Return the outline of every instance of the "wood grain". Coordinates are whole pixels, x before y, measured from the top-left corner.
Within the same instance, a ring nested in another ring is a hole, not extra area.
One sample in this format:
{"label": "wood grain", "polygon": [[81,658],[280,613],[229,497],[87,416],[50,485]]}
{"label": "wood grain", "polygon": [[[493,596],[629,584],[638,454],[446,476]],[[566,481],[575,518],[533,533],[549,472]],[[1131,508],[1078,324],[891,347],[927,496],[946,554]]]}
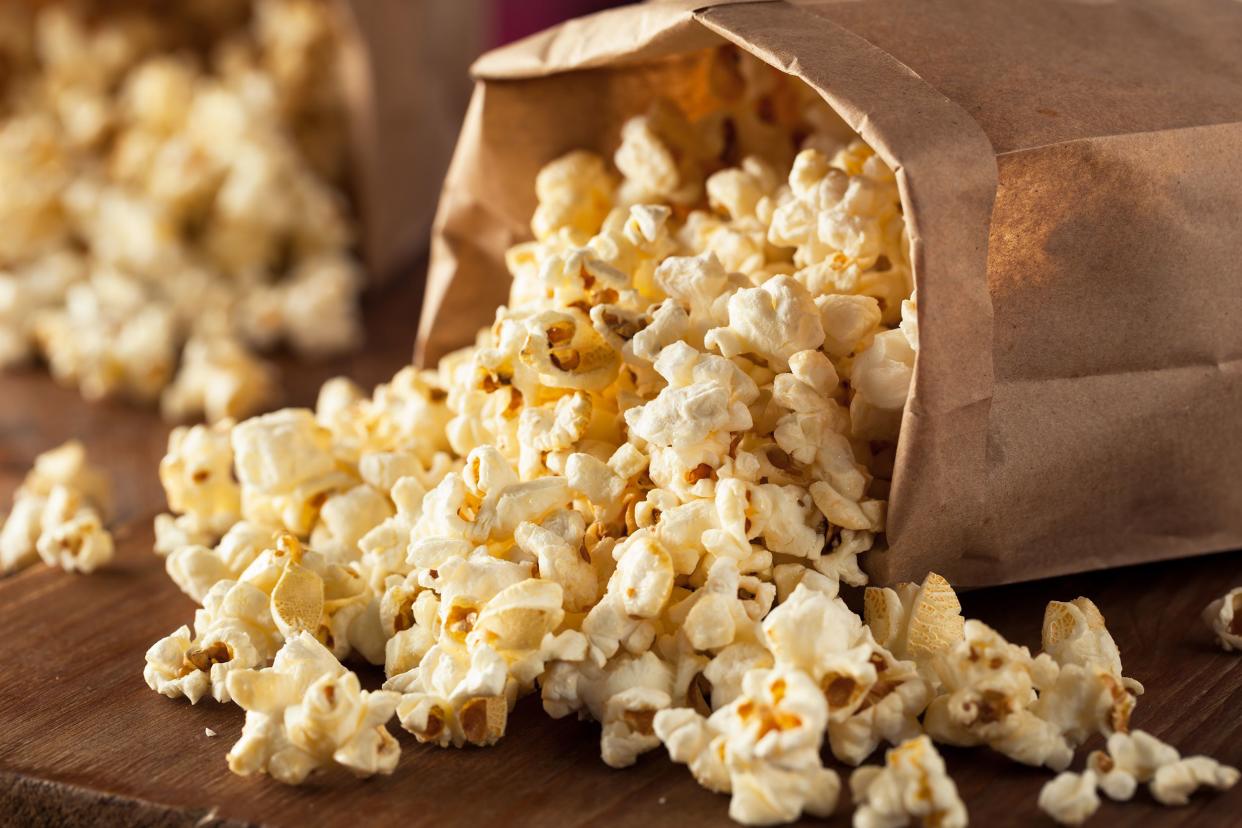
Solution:
{"label": "wood grain", "polygon": [[[533,698],[519,704],[504,742],[487,751],[427,748],[400,732],[404,755],[394,776],[361,781],[333,771],[300,788],[288,788],[263,777],[244,779],[229,774],[223,757],[241,730],[242,711],[206,700],[195,707],[157,695],[142,682],[143,653],[152,641],[191,620],[193,605],[169,581],[151,550],[151,520],[164,503],[155,473],[168,430],[153,414],[120,404],[87,405],[37,372],[0,376],[0,498],[5,504],[35,454],[76,435],[114,476],[119,509],[117,561],[88,578],[70,575],[38,565],[0,583],[0,825],[335,825],[353,821],[373,825],[718,825],[726,823],[727,798],[700,789],[685,770],[655,751],[624,772],[608,769],[598,758],[598,727],[590,723],[546,718]],[[992,623],[1013,640],[1036,647],[1044,602],[1087,594],[1099,603],[1123,651],[1127,671],[1147,685],[1134,722],[1184,749],[1242,766],[1242,659],[1216,650],[1197,616],[1206,601],[1242,580],[1242,552],[1204,558],[974,592],[963,597],[967,613]],[[371,342],[367,354],[305,368],[285,363],[290,403],[310,403],[321,380],[345,372],[367,384],[386,379],[409,355],[418,297],[409,288],[395,288],[369,300]],[[1049,826],[1034,800],[1048,773],[1018,766],[989,751],[947,750],[946,759],[976,825]],[[1162,808],[1143,793],[1129,804],[1105,803],[1092,823],[1165,826],[1237,825],[1242,809],[1242,786],[1225,795],[1199,795],[1184,809]],[[820,824],[849,825],[849,807],[844,803],[833,820]],[[381,677],[372,669],[363,678],[374,686]]]}

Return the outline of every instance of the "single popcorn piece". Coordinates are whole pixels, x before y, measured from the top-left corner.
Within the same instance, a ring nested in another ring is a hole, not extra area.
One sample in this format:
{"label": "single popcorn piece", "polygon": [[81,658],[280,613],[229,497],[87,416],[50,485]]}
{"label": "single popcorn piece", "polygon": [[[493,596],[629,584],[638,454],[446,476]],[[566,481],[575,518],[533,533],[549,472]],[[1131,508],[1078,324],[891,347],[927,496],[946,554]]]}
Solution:
{"label": "single popcorn piece", "polygon": [[1102,668],[1120,680],[1131,693],[1139,695],[1143,694],[1143,686],[1133,679],[1123,678],[1120,651],[1108,630],[1103,615],[1090,599],[1081,596],[1070,603],[1051,601],[1046,609],[1042,632],[1042,648],[1060,664]]}
{"label": "single popcorn piece", "polygon": [[1207,756],[1191,756],[1161,767],[1157,770],[1149,785],[1153,797],[1162,804],[1173,806],[1187,804],[1191,795],[1200,788],[1209,787],[1218,790],[1227,790],[1236,785],[1239,779],[1239,771],[1235,768],[1224,765]]}
{"label": "single popcorn piece", "polygon": [[265,772],[284,784],[299,785],[314,771],[337,763],[359,777],[391,773],[399,760],[400,746],[386,728],[400,697],[389,691],[362,691],[357,676],[344,668],[328,650],[305,631],[290,639],[277,653],[271,667],[260,670],[238,670],[228,675],[227,690],[232,699],[247,712],[242,734],[227,756],[230,770],[242,776]]}
{"label": "single popcorn piece", "polygon": [[201,531],[209,534],[223,534],[240,519],[240,488],[233,477],[233,452],[230,440],[231,423],[224,422],[211,426],[179,427],[170,432],[167,451],[159,466],[160,479],[171,511],[188,519],[184,529]]}
{"label": "single popcorn piece", "polygon": [[162,393],[160,400],[162,413],[168,421],[181,421],[201,413],[211,423],[248,416],[261,409],[275,394],[273,369],[246,349],[238,340],[227,337],[196,337],[190,339],[183,348],[181,366],[174,380]]}
{"label": "single popcorn piece", "polygon": [[942,826],[946,828],[964,828],[968,822],[966,809],[958,794],[956,786],[947,773],[944,762],[927,736],[917,736],[887,751],[885,766],[861,766],[850,776],[850,788],[856,807],[853,819],[854,828],[897,828],[917,820],[918,824]]}
{"label": "single popcorn piece", "polygon": [[85,504],[77,491],[64,486],[56,486],[48,497],[43,509],[42,528],[36,543],[37,554],[45,564],[73,572],[89,573],[110,561],[114,553],[114,543],[111,535],[104,527],[98,512],[89,505]]}
{"label": "single popcorn piece", "polygon": [[1242,651],[1242,587],[1237,587],[1210,603],[1204,610],[1202,616],[1205,623],[1214,633],[1220,646],[1227,651]]}
{"label": "single popcorn piece", "polygon": [[1038,799],[1038,807],[1058,823],[1064,825],[1080,825],[1097,812],[1101,802],[1097,792],[1097,778],[1095,772],[1089,769],[1080,774],[1067,771],[1060,773],[1041,788]]}
{"label": "single popcorn piece", "polygon": [[744,677],[742,696],[706,719],[689,709],[662,710],[654,716],[654,732],[669,750],[672,760],[690,765],[699,781],[712,790],[733,793],[728,814],[735,820],[746,825],[767,825],[795,821],[803,811],[826,818],[835,810],[840,784],[836,773],[823,767],[818,753],[827,721],[828,705],[816,684],[800,670],[779,668],[774,670],[753,670]]}
{"label": "single popcorn piece", "polygon": [[227,680],[232,671],[264,667],[276,654],[282,641],[269,609],[269,596],[251,584],[220,579],[203,598],[203,607],[196,612],[193,636],[185,625],[169,636],[155,643],[147,652],[144,678],[152,689],[171,698],[185,697],[194,705],[209,691],[218,702],[230,701]]}
{"label": "single popcorn piece", "polygon": [[929,703],[924,722],[925,731],[936,741],[959,746],[987,745],[1021,763],[1064,770],[1072,759],[1073,751],[1063,732],[1055,724],[1040,717],[1032,708],[1038,698],[1037,689],[1048,686],[1055,677],[1057,665],[1047,656],[1032,658],[1027,648],[1011,644],[982,622],[972,619],[965,622],[962,640],[937,657],[933,664],[941,687],[940,694]]}
{"label": "single popcorn piece", "polygon": [[493,744],[504,735],[511,702],[507,667],[503,659],[490,647],[482,646],[471,653],[463,647],[446,642],[432,646],[416,668],[386,681],[385,688],[400,694],[396,712],[403,728],[414,734],[419,741],[459,747],[469,744],[480,746]]}
{"label": "single popcorn piece", "polygon": [[924,665],[962,640],[964,625],[960,603],[955,592],[945,579],[935,573],[928,573],[921,585],[902,584],[896,589],[867,587],[864,598],[864,617],[877,642],[888,649],[898,658],[908,658]]}
{"label": "single popcorn piece", "polygon": [[73,440],[37,456],[33,467],[15,493],[13,509],[0,528],[0,572],[9,573],[25,567],[40,559],[46,564],[67,570],[88,573],[110,561],[114,553],[114,543],[104,524],[111,511],[111,493],[107,477],[88,462],[85,449],[79,441]]}

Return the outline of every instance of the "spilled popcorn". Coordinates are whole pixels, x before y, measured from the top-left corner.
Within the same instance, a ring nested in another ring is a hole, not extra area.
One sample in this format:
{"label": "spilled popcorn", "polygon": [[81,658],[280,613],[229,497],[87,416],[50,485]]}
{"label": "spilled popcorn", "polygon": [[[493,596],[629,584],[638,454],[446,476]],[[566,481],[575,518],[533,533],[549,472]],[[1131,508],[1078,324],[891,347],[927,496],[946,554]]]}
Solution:
{"label": "spilled popcorn", "polygon": [[277,388],[274,369],[255,353],[283,342],[304,354],[345,350],[361,340],[355,300],[363,279],[349,252],[353,230],[336,186],[344,154],[335,74],[336,24],[330,6],[317,0],[256,0],[252,2],[179,4],[177,12],[98,10],[89,3],[4,4],[0,17],[0,181],[0,367],[41,356],[55,378],[91,399],[115,395],[159,403],[169,420],[247,416],[272,400]]}
{"label": "spilled popcorn", "polygon": [[15,493],[13,507],[0,528],[0,573],[11,573],[37,561],[72,572],[89,573],[112,560],[114,549],[112,536],[105,527],[111,512],[111,495],[109,482],[103,473],[89,464],[84,447],[77,441],[70,441],[38,456],[33,467]]}
{"label": "spilled popcorn", "polygon": [[[1092,734],[1125,735],[1141,685],[1124,675],[1118,650],[1097,608],[1086,599],[1049,605],[1038,656],[963,615],[951,586],[933,572],[921,583],[866,590],[864,617],[848,609],[839,589],[867,583],[858,561],[883,531],[889,473],[919,341],[901,203],[892,171],[861,141],[832,131],[823,103],[762,64],[724,62],[736,76],[718,111],[693,123],[667,102],[626,123],[613,163],[581,150],[552,161],[538,174],[532,240],[510,249],[511,299],[473,346],[445,357],[434,370],[405,369],[368,396],[346,379],[325,383],[316,407],[174,430],[160,471],[171,511],[156,520],[156,544],[171,577],[203,609],[147,653],[146,681],[165,696],[234,700],[247,711],[244,735],[228,754],[231,769],[298,783],[315,770],[339,764],[360,775],[393,772],[399,750],[385,726],[392,717],[419,741],[454,748],[502,740],[516,700],[537,694],[547,714],[598,720],[602,760],[619,768],[662,746],[706,788],[730,795],[730,816],[745,824],[775,824],[836,810],[842,781],[824,757],[857,767],[883,745],[892,745],[884,767],[858,770],[850,781],[859,825],[966,824],[966,811],[931,740],[991,748],[1022,763],[1062,770]],[[350,658],[384,666],[384,689],[368,694],[343,664]]]}
{"label": "spilled popcorn", "polygon": [[1186,805],[1191,795],[1201,788],[1229,789],[1239,782],[1239,771],[1205,756],[1182,757],[1176,749],[1143,731],[1135,730],[1128,733],[1117,732],[1108,737],[1106,751],[1092,751],[1087,758],[1087,767],[1081,774],[1064,771],[1044,786],[1039,796],[1039,807],[1061,824],[1080,825],[1095,813],[1100,804],[1097,789],[1116,801],[1129,801],[1140,783],[1146,783],[1153,798],[1164,806]]}

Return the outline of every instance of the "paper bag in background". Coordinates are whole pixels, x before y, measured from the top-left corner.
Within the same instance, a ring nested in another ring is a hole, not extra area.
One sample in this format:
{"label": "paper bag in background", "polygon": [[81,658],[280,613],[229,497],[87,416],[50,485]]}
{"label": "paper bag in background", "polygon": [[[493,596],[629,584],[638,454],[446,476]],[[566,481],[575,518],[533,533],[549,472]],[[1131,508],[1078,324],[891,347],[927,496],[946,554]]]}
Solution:
{"label": "paper bag in background", "polygon": [[350,123],[351,182],[360,216],[362,251],[373,280],[385,280],[397,270],[408,267],[425,249],[439,191],[469,97],[469,64],[484,46],[486,0],[454,0],[450,2],[415,0],[337,0],[346,24],[343,70],[346,105]]}
{"label": "paper bag in background", "polygon": [[474,66],[477,85],[441,199],[417,352],[424,362],[469,342],[507,296],[504,249],[528,237],[536,173],[542,164],[573,148],[615,149],[620,124],[659,94],[687,102],[700,92],[693,71],[697,53],[728,40],[812,85],[896,169],[910,236],[920,312],[920,353],[902,427],[887,523],[888,548],[863,557],[875,580],[918,579],[932,568],[964,587],[1001,583],[1242,546],[1242,95],[1242,5],[1231,0],[1155,0],[1123,3],[893,0],[791,2],[663,3],[620,9],[577,20],[485,56]]}

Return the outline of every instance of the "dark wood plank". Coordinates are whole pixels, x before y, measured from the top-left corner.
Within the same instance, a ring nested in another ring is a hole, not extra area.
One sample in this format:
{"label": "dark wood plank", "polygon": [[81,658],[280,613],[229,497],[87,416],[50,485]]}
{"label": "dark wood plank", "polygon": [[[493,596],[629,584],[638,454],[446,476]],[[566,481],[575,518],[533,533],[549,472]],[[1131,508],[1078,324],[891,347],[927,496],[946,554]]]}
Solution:
{"label": "dark wood plank", "polygon": [[[229,773],[223,757],[240,732],[242,711],[207,700],[194,707],[156,695],[142,681],[143,653],[152,641],[191,619],[193,606],[169,581],[151,550],[151,518],[163,505],[155,470],[168,430],[153,414],[119,404],[87,405],[35,372],[0,377],[0,497],[6,501],[36,453],[76,435],[115,477],[119,508],[117,562],[93,576],[79,577],[37,566],[0,582],[0,825],[181,825],[253,823],[284,825],[339,824],[364,818],[368,825],[520,824],[723,825],[728,799],[699,789],[685,770],[654,752],[626,771],[610,770],[598,758],[598,727],[587,722],[548,720],[534,698],[520,704],[504,742],[488,751],[426,748],[400,732],[404,758],[393,777],[358,781],[342,773],[323,774],[297,790],[261,777],[242,779]],[[1242,552],[983,591],[964,596],[967,613],[992,623],[1014,640],[1036,647],[1044,602],[1087,594],[1101,606],[1123,651],[1127,672],[1147,684],[1134,721],[1190,753],[1201,752],[1242,765],[1242,658],[1216,650],[1197,617],[1204,603],[1242,579]],[[368,311],[373,336],[367,354],[309,367],[285,364],[292,403],[309,403],[323,378],[345,372],[367,384],[385,379],[408,358],[417,308],[414,290],[399,286],[371,298]],[[1048,773],[1015,765],[988,751],[948,750],[945,755],[976,825],[1048,826],[1034,800]],[[1141,793],[1132,804],[1105,804],[1092,824],[1182,826],[1236,823],[1242,810],[1242,786],[1223,796],[1200,795],[1185,809],[1162,808]],[[849,825],[849,809],[844,803],[830,825]]]}

